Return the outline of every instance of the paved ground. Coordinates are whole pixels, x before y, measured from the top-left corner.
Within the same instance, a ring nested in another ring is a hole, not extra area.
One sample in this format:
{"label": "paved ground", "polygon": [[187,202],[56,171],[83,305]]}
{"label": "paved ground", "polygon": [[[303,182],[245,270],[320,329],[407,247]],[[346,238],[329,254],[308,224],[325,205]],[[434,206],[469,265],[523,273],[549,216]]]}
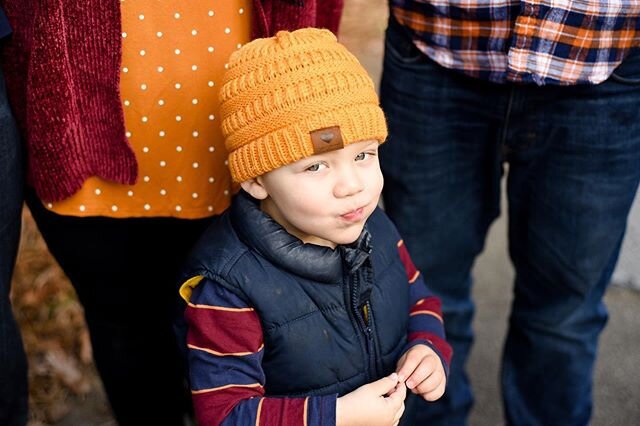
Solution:
{"label": "paved ground", "polygon": [[[498,387],[498,363],[505,332],[510,300],[513,272],[507,257],[505,236],[506,221],[503,215],[492,227],[485,252],[478,260],[474,272],[476,281],[474,296],[477,303],[477,312],[474,324],[477,336],[476,343],[470,360],[469,369],[476,395],[476,405],[469,422],[473,425],[490,426],[503,424]],[[595,377],[595,409],[592,424],[596,426],[640,425],[640,292],[614,285],[608,293],[606,299],[611,315],[609,324],[602,335]],[[372,75],[376,82],[379,78],[382,49],[382,33],[385,27],[386,7],[385,0],[347,0],[341,35],[342,41],[354,51]],[[92,395],[84,401],[78,401],[78,407],[58,425],[63,426],[91,425],[110,426],[115,425],[105,408],[104,398],[100,395]],[[637,268],[640,258],[625,258],[628,268]],[[640,228],[640,214],[634,214],[631,223],[636,231]]]}
{"label": "paved ground", "polygon": [[636,196],[635,202],[629,216],[627,232],[623,244],[621,256],[613,278],[615,283],[628,287],[633,288],[640,291],[640,189]]}

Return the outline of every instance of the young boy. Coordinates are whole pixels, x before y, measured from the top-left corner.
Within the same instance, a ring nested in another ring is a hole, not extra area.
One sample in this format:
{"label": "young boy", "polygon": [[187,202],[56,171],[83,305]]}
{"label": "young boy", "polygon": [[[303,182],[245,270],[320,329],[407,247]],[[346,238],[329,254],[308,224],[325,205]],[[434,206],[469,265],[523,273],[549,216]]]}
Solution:
{"label": "young boy", "polygon": [[304,29],[250,42],[232,55],[221,89],[222,129],[226,139],[232,176],[243,187],[230,208],[206,232],[188,261],[181,294],[188,304],[185,315],[192,391],[196,417],[201,425],[396,425],[403,413],[406,388],[432,402],[443,395],[451,349],[444,339],[439,300],[428,292],[394,226],[377,206],[383,183],[377,156],[378,146],[387,136],[386,124],[372,82],[362,67],[328,30]]}

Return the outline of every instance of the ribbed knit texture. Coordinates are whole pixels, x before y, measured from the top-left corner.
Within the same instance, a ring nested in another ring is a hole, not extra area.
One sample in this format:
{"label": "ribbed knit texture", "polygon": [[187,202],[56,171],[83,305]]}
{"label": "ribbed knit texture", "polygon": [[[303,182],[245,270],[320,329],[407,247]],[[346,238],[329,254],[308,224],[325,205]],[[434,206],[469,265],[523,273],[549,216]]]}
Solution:
{"label": "ribbed knit texture", "polygon": [[314,149],[310,134],[316,130],[339,126],[344,144],[367,140],[378,140],[381,144],[387,137],[386,122],[372,81],[358,61],[336,38],[330,31],[308,28],[292,32],[280,31],[275,37],[254,40],[232,54],[220,93],[222,130],[229,155],[229,167],[234,181],[242,182],[314,154]]}
{"label": "ribbed knit texture", "polygon": [[[2,59],[10,100],[27,145],[28,179],[43,201],[58,201],[68,197],[77,191],[88,177],[97,176],[125,184],[133,184],[138,176],[135,156],[125,137],[124,119],[119,90],[119,80],[121,53],[120,0],[91,0],[77,1],[55,0],[1,0],[14,32],[3,46]],[[336,31],[343,0],[327,0],[320,9],[315,1],[255,0],[256,7],[253,33],[260,36],[270,35],[277,28],[299,28],[310,24],[327,26]]]}
{"label": "ribbed knit texture", "polygon": [[136,181],[137,165],[135,156],[125,137],[124,121],[119,92],[119,66],[121,54],[119,1],[77,2],[65,2],[58,0],[23,0],[19,2],[7,2],[7,11],[15,31],[5,57],[5,64],[9,81],[26,80],[21,86],[11,85],[12,99],[18,119],[25,132],[27,142],[29,179],[41,199],[48,201],[64,199],[78,190],[86,178],[94,175],[130,185]]}

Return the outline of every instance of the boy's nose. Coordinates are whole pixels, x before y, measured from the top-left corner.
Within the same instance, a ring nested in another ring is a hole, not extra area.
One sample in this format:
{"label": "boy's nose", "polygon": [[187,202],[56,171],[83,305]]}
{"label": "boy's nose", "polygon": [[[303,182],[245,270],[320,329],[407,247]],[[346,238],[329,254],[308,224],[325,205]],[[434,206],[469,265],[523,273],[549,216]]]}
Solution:
{"label": "boy's nose", "polygon": [[334,188],[334,195],[338,198],[348,197],[349,196],[354,195],[360,192],[364,189],[364,184],[363,180],[359,174],[355,170],[348,169],[341,171],[341,172],[339,177]]}

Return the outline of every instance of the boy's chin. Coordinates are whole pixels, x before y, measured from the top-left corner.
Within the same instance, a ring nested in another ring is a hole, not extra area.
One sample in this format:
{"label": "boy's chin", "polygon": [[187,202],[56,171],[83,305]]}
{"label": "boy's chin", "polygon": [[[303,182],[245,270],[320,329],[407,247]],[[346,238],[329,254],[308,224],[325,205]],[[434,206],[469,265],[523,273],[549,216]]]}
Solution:
{"label": "boy's chin", "polygon": [[350,232],[346,235],[341,236],[339,240],[341,241],[333,241],[338,245],[348,245],[352,244],[357,241],[361,234],[364,227],[365,226],[359,227],[359,231],[355,232]]}

